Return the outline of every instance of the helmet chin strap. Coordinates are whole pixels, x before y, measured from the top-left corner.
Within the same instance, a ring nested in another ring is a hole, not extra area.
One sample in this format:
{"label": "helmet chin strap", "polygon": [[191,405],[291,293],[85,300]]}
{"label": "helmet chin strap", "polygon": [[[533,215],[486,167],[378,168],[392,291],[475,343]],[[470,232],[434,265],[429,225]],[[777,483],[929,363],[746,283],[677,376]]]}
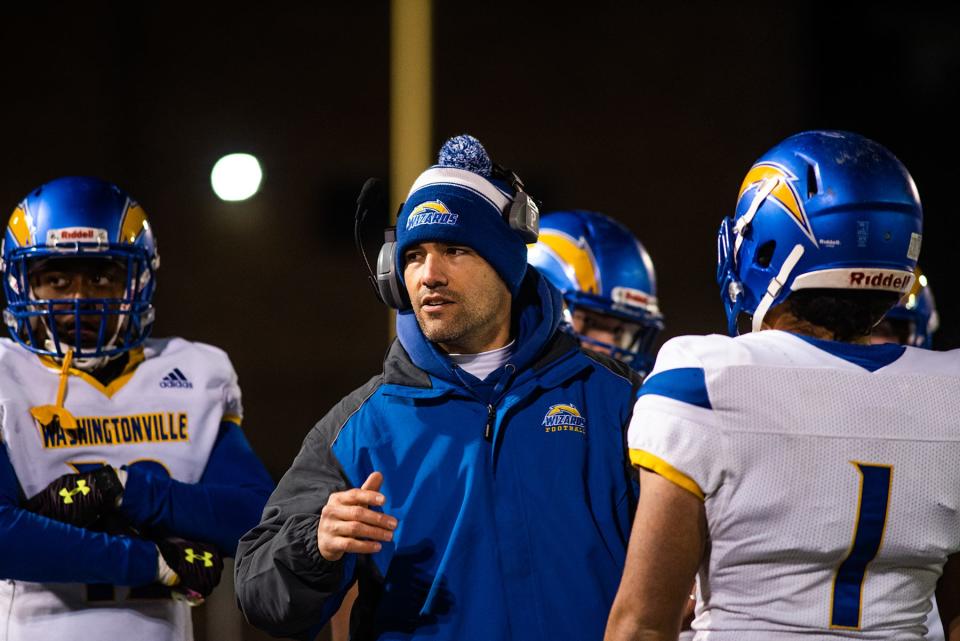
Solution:
{"label": "helmet chin strap", "polygon": [[[105,355],[93,357],[72,357],[72,366],[80,370],[88,373],[100,368],[122,355],[122,352],[117,354],[109,356]],[[44,341],[44,345],[46,349],[52,352],[57,352],[57,346],[50,337],[51,333],[45,319],[41,319],[45,329],[47,336]],[[109,350],[115,347],[123,323],[118,322],[112,337],[104,345],[104,350]],[[66,351],[76,354],[79,350],[74,346],[64,341],[60,341],[60,349]]]}
{"label": "helmet chin strap", "polygon": [[[72,357],[70,366],[85,372],[91,372],[103,366],[122,355],[122,352],[111,356],[83,357]],[[69,351],[75,354],[80,352],[78,348],[64,341],[60,341],[60,350],[58,350],[57,345],[51,338],[53,334],[45,317],[41,316],[39,320],[45,332],[44,347],[49,351],[55,353],[59,351]],[[111,337],[103,346],[105,350],[110,350],[115,348],[118,337],[126,319],[119,321]],[[31,300],[38,300],[31,286],[28,295]]]}
{"label": "helmet chin strap", "polygon": [[757,332],[761,330],[763,321],[766,314],[779,294],[794,268],[804,253],[804,248],[802,244],[796,244],[782,265],[777,275],[769,283],[766,292],[757,307],[753,315],[752,324],[752,332]]}

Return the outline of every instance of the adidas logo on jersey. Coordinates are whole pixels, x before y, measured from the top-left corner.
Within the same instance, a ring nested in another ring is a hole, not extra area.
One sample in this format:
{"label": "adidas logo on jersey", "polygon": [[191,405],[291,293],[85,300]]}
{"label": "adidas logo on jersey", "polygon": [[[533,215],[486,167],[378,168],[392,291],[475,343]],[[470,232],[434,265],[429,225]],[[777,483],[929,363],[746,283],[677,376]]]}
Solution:
{"label": "adidas logo on jersey", "polygon": [[161,388],[185,388],[192,389],[193,385],[179,369],[180,368],[175,368],[162,379],[159,384]]}

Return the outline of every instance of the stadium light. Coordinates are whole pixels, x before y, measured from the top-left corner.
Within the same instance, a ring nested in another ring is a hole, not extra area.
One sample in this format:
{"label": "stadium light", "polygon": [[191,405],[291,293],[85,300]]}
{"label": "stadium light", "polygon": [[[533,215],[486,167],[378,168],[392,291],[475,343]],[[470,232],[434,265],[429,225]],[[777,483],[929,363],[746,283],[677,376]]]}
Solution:
{"label": "stadium light", "polygon": [[233,153],[222,157],[213,166],[210,179],[214,193],[222,200],[230,202],[244,201],[256,194],[262,182],[263,174],[261,166],[256,157],[245,153]]}

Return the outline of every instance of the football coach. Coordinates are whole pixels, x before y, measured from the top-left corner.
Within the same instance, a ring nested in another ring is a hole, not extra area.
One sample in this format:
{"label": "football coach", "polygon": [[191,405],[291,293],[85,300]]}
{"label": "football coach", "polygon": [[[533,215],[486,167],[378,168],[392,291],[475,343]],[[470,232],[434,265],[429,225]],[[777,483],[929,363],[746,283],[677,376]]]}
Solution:
{"label": "football coach", "polygon": [[398,309],[396,335],[380,373],[338,403],[307,434],[300,451],[267,504],[261,523],[240,540],[236,564],[237,595],[245,616],[254,625],[274,635],[311,638],[337,610],[345,593],[356,583],[360,592],[351,615],[351,639],[514,640],[600,639],[622,572],[637,490],[624,442],[638,380],[629,368],[606,357],[582,350],[577,339],[562,329],[560,293],[526,262],[526,244],[536,241],[538,209],[515,174],[493,164],[478,140],[460,135],[444,144],[437,163],[417,177],[399,214],[395,245],[384,246],[393,274],[380,289],[385,302]]}

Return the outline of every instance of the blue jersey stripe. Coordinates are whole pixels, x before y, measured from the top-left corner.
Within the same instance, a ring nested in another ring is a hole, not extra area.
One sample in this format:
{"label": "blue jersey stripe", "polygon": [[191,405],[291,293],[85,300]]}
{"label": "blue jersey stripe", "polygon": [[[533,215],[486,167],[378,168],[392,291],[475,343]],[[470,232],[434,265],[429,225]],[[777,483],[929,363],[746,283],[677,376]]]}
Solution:
{"label": "blue jersey stripe", "polygon": [[876,345],[867,345],[819,339],[799,334],[792,334],[795,336],[814,346],[835,356],[872,372],[887,366],[901,357],[906,350],[904,346],[892,343]]}
{"label": "blue jersey stripe", "polygon": [[649,394],[662,396],[707,409],[712,409],[705,381],[705,374],[703,368],[677,368],[660,372],[646,379],[638,393],[638,397]]}
{"label": "blue jersey stripe", "polygon": [[860,629],[864,579],[869,565],[878,554],[883,539],[889,503],[892,472],[892,467],[885,465],[855,463],[862,476],[857,521],[853,542],[847,557],[838,568],[834,582],[831,627],[850,629]]}

